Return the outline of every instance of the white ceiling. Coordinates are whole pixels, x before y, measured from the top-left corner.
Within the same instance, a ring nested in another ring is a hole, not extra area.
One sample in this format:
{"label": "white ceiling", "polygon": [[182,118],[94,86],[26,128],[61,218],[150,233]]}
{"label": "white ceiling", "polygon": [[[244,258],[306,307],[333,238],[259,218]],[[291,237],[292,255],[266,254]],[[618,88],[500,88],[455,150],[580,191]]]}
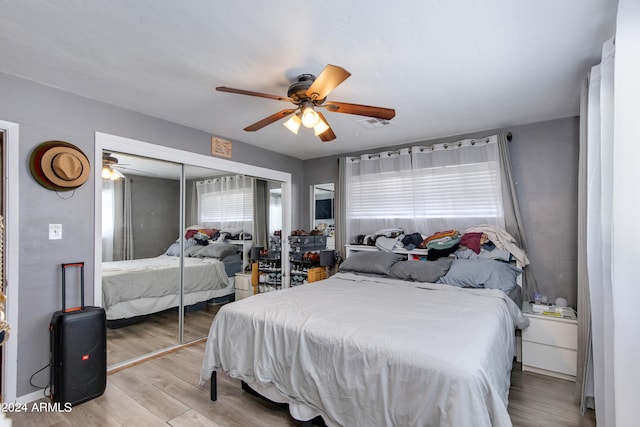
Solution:
{"label": "white ceiling", "polygon": [[[392,2],[385,0],[352,1],[248,0],[219,1],[123,0],[0,0],[0,71],[201,130],[220,137],[243,142],[304,159],[573,116],[579,113],[579,84],[596,61],[603,41],[614,35],[617,0],[550,0],[528,1],[504,0],[415,0]],[[326,116],[338,139],[323,144],[310,129],[302,128],[296,137],[283,126],[284,119],[251,134],[241,129],[292,104],[279,101],[214,91],[215,86],[226,86],[285,96],[290,83],[303,73],[319,74],[328,63],[342,66],[353,74],[329,95],[328,100],[395,108],[397,114],[391,126],[367,130],[356,123],[365,117],[327,112]]]}

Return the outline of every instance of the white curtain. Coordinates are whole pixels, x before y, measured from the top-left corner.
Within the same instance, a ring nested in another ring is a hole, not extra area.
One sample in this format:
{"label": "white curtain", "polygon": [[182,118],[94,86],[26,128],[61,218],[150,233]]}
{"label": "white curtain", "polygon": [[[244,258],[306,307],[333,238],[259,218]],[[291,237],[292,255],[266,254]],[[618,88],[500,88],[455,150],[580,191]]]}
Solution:
{"label": "white curtain", "polygon": [[[588,281],[588,289],[591,320],[591,349],[581,346],[585,351],[593,351],[593,390],[583,386],[582,402],[584,406],[591,396],[595,401],[597,424],[602,426],[615,425],[614,396],[613,313],[612,274],[611,270],[612,234],[611,210],[613,191],[613,95],[614,69],[614,42],[611,38],[603,47],[601,63],[592,68],[588,79],[586,139],[586,162],[581,162],[581,167],[586,167],[586,212],[581,212],[586,218],[586,255],[587,277],[582,277],[580,286],[585,286]],[[580,356],[586,359],[584,384],[590,384],[589,354]]]}
{"label": "white curtain", "polygon": [[114,199],[114,181],[107,179],[103,179],[102,182],[102,259],[103,262],[113,261],[114,235],[115,212]]}
{"label": "white curtain", "polygon": [[205,226],[218,229],[235,229],[252,232],[253,218],[254,178],[237,175],[235,176],[228,176],[196,182],[196,188],[198,203],[198,222]]}
{"label": "white curtain", "polygon": [[489,224],[504,228],[499,157],[497,146],[497,135],[481,139],[470,139],[448,144],[438,144],[426,147],[414,147],[346,159],[344,193],[347,239],[352,242],[357,235],[371,234],[380,229],[401,228],[406,234],[416,232],[428,235],[441,231],[452,229],[462,230],[478,224]]}

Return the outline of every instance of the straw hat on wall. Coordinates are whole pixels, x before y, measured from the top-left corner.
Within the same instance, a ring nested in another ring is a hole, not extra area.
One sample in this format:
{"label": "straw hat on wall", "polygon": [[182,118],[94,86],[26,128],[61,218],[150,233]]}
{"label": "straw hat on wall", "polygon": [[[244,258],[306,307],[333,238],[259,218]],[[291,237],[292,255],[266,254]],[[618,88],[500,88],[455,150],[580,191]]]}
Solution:
{"label": "straw hat on wall", "polygon": [[74,190],[86,182],[90,174],[90,164],[88,159],[84,153],[78,148],[72,144],[61,141],[49,141],[41,144],[32,151],[29,166],[34,179],[44,187],[51,190],[58,191],[65,191]]}

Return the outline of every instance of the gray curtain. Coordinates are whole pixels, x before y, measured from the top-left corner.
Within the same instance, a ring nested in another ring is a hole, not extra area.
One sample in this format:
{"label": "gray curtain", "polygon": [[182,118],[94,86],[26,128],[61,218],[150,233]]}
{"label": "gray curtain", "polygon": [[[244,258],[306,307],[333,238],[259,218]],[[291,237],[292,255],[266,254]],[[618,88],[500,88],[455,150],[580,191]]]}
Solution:
{"label": "gray curtain", "polygon": [[[497,134],[498,147],[501,175],[501,180],[505,226],[505,230],[512,235],[522,249],[527,253],[527,243],[519,206],[517,198],[515,183],[513,177],[508,144],[507,134]],[[532,300],[538,288],[530,266],[524,268],[522,290],[524,300]]]}
{"label": "gray curtain", "polygon": [[346,158],[339,158],[339,172],[338,183],[335,189],[335,250],[344,260],[345,254],[345,250],[344,245],[348,244],[346,236],[346,202],[343,197],[346,193],[345,183],[346,171]]}
{"label": "gray curtain", "polygon": [[113,260],[128,260],[133,259],[133,232],[131,214],[131,178],[125,178],[114,181],[114,227],[113,250]]}
{"label": "gray curtain", "polygon": [[255,179],[254,182],[254,204],[253,227],[253,245],[258,246],[267,247],[268,237],[268,220],[269,192],[267,181]]}

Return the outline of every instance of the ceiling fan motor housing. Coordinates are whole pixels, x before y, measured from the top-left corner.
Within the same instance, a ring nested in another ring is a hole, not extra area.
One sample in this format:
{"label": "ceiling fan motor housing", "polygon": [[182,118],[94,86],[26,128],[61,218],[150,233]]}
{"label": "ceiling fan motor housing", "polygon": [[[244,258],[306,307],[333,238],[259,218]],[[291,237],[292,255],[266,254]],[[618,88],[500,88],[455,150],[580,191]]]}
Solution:
{"label": "ceiling fan motor housing", "polygon": [[316,79],[316,76],[312,74],[302,74],[298,76],[297,81],[290,85],[289,90],[288,88],[287,96],[293,100],[296,105],[298,105],[307,100],[312,101],[316,105],[320,104],[325,100],[314,100],[310,99],[306,92]]}

